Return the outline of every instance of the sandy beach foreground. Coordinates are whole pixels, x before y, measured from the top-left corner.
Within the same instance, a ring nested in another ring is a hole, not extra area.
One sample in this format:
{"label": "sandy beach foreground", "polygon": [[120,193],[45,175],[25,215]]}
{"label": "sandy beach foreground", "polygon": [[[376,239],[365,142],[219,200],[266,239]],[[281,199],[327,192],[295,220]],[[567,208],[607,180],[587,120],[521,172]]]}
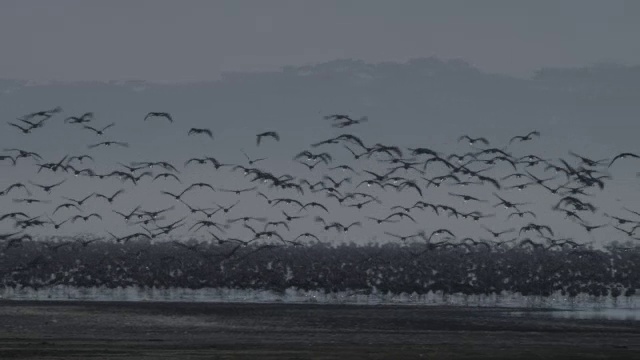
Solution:
{"label": "sandy beach foreground", "polygon": [[628,320],[604,320],[560,319],[549,316],[544,310],[519,310],[499,308],[388,306],[347,306],[343,305],[176,303],[0,301],[0,359],[294,359],[398,359],[419,358],[468,359],[479,358],[522,359],[558,358],[593,359],[630,359],[640,355],[640,322]]}

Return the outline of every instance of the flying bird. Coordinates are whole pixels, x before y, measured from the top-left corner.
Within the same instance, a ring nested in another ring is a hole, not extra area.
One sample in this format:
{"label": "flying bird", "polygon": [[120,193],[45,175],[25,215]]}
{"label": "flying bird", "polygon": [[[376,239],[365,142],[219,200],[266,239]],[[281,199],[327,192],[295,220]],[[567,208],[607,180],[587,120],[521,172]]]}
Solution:
{"label": "flying bird", "polygon": [[253,165],[256,163],[267,159],[266,157],[253,159],[249,157],[249,155],[243,150],[241,150],[241,151],[247,160],[249,165]]}
{"label": "flying bird", "polygon": [[463,140],[467,140],[469,144],[469,145],[473,145],[477,142],[480,142],[486,145],[489,145],[490,143],[487,139],[483,137],[473,138],[467,135],[463,135],[458,138],[458,142],[462,141]]}
{"label": "flying bird", "polygon": [[48,193],[50,193],[52,190],[53,189],[61,185],[66,182],[66,178],[65,180],[61,180],[60,182],[52,184],[53,185],[43,185],[35,183],[31,181],[29,181],[29,183],[40,188],[44,191]]}
{"label": "flying bird", "polygon": [[278,141],[280,140],[280,137],[278,133],[274,131],[268,131],[256,135],[256,145],[259,146],[261,142],[262,138],[266,137],[270,137]]}
{"label": "flying bird", "polygon": [[209,136],[212,140],[213,138],[213,134],[211,130],[206,128],[192,128],[188,131],[188,135],[190,136],[192,135],[203,134]]}
{"label": "flying bird", "polygon": [[326,120],[341,121],[339,120],[353,121],[353,120],[349,115],[343,114],[330,114],[332,115],[328,115],[324,116],[324,119]]}
{"label": "flying bird", "polygon": [[43,117],[47,119],[53,116],[54,114],[62,112],[64,110],[59,106],[56,107],[52,109],[34,112],[23,116],[19,119],[25,120],[26,119],[31,119],[35,117]]}
{"label": "flying bird", "polygon": [[164,118],[170,121],[171,122],[173,122],[173,117],[167,112],[150,112],[145,116],[144,121],[145,121],[151,118],[157,117]]}
{"label": "flying bird", "polygon": [[89,145],[88,148],[92,149],[100,146],[104,146],[109,147],[113,145],[117,145],[123,147],[129,147],[129,144],[125,142],[111,141],[106,141],[95,144]]}
{"label": "flying bird", "polygon": [[614,157],[609,164],[608,167],[611,167],[616,160],[620,159],[624,159],[629,157],[636,158],[640,158],[640,156],[632,153],[626,152],[628,153],[622,153]]}
{"label": "flying bird", "polygon": [[90,220],[93,217],[95,217],[99,219],[100,220],[102,220],[102,216],[100,214],[96,213],[92,213],[90,214],[85,216],[83,215],[76,215],[74,216],[70,219],[72,223],[76,222],[78,220],[82,220],[86,222]]}
{"label": "flying bird", "polygon": [[8,123],[9,125],[18,128],[24,134],[30,134],[33,127],[22,127],[19,125],[9,122]]}
{"label": "flying bird", "polygon": [[363,116],[359,119],[354,119],[348,118],[341,122],[335,122],[332,126],[332,127],[341,128],[359,124],[364,122],[368,122],[368,118],[367,116]]}
{"label": "flying bird", "polygon": [[116,123],[112,123],[110,124],[105,126],[105,127],[99,129],[91,126],[85,125],[84,124],[83,129],[87,129],[92,131],[96,133],[98,135],[103,135],[106,130],[116,125],[114,124]]}
{"label": "flying bird", "polygon": [[75,116],[67,117],[64,121],[65,123],[78,124],[86,123],[90,122],[93,118],[94,114],[93,112],[87,112],[79,116]]}
{"label": "flying bird", "polygon": [[94,196],[97,198],[101,198],[105,199],[108,203],[113,203],[114,199],[118,196],[122,194],[126,190],[122,189],[119,189],[121,190],[116,191],[113,195],[109,196],[98,193],[97,192]]}
{"label": "flying bird", "polygon": [[541,134],[537,131],[532,131],[527,134],[528,135],[520,136],[515,136],[510,139],[510,144],[516,140],[518,140],[521,142],[525,141],[529,141],[533,139],[533,136],[535,136],[539,137],[540,135]]}

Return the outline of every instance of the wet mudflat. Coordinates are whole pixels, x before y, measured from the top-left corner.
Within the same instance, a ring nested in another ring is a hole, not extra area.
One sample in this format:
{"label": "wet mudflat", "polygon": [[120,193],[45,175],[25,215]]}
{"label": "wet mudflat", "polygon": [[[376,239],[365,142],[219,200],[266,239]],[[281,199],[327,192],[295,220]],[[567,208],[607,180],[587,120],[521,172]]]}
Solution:
{"label": "wet mudflat", "polygon": [[518,309],[519,316],[512,316],[513,309],[450,307],[322,305],[304,304],[260,304],[92,302],[0,301],[0,359],[304,359],[397,359],[420,358],[466,359],[485,358],[522,359],[556,358],[595,359],[636,358],[640,352],[640,322],[627,320],[560,319],[547,316],[535,316],[536,310],[531,310],[531,316],[522,316],[522,309]]}

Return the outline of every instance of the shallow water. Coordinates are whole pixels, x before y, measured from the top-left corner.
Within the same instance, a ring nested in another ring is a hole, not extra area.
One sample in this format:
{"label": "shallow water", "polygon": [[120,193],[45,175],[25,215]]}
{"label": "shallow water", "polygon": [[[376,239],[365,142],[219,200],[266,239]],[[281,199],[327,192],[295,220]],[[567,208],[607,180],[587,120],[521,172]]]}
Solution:
{"label": "shallow water", "polygon": [[594,320],[613,320],[636,321],[640,321],[640,308],[599,308],[587,309],[561,310],[552,309],[543,311],[521,311],[507,312],[510,316],[534,318],[553,318],[579,320],[583,320],[587,319]]}
{"label": "shallow water", "polygon": [[[539,313],[554,312],[548,309],[487,308],[456,306],[333,305],[329,304],[161,302],[22,301],[0,301],[0,358],[26,358],[175,359],[179,358],[200,359],[224,358],[231,359],[419,359],[635,359],[640,352],[640,327],[636,321],[558,319],[551,317],[541,318]],[[509,316],[516,310],[534,315],[528,318]]]}
{"label": "shallow water", "polygon": [[5,288],[0,290],[0,299],[13,300],[60,300],[85,301],[175,302],[220,302],[243,303],[306,303],[329,304],[378,305],[435,305],[491,307],[556,310],[548,312],[528,311],[523,313],[513,312],[512,316],[551,316],[559,318],[621,319],[640,320],[640,296],[615,298],[607,297],[594,297],[582,294],[574,298],[570,298],[555,294],[549,297],[534,297],[515,294],[465,296],[460,294],[446,295],[439,293],[430,293],[422,295],[412,294],[385,294],[379,293],[365,294],[357,292],[326,293],[317,291],[303,291],[291,288],[282,293],[267,291],[219,288],[188,289],[180,288],[146,288],[132,287],[111,289],[104,287],[82,288],[63,286],[57,286],[38,290]]}

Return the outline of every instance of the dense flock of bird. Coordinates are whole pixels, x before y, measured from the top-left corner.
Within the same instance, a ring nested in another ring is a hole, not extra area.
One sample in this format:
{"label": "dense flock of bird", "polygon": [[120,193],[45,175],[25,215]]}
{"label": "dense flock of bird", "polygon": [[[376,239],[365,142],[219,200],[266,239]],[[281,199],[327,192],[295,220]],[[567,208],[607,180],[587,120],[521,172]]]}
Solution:
{"label": "dense flock of bird", "polygon": [[[506,276],[508,269],[527,266],[520,254],[538,258],[542,253],[563,261],[544,269],[538,263],[526,275],[538,279],[540,273],[554,268],[557,275],[573,254],[593,260],[593,248],[577,239],[557,237],[552,226],[539,222],[531,203],[515,200],[515,193],[535,186],[556,197],[549,209],[589,234],[611,227],[631,241],[639,241],[640,211],[623,207],[614,215],[599,209],[590,199],[595,192],[602,191],[612,177],[610,170],[622,162],[640,158],[637,154],[625,152],[606,159],[591,159],[570,151],[570,158],[554,160],[531,154],[515,155],[521,143],[534,142],[542,135],[537,131],[511,137],[507,145],[495,147],[488,138],[463,135],[456,140],[467,148],[463,152],[447,154],[427,147],[403,148],[390,144],[370,144],[351,132],[313,143],[293,156],[292,165],[301,176],[276,173],[260,165],[268,156],[251,157],[243,150],[246,162],[233,164],[212,156],[192,157],[181,164],[159,161],[118,162],[111,171],[101,172],[85,163],[94,162],[102,148],[131,146],[107,136],[116,123],[97,124],[92,112],[60,118],[61,107],[22,116],[7,124],[27,136],[48,126],[74,125],[87,132],[87,153],[46,160],[41,154],[22,148],[4,148],[0,156],[3,171],[24,163],[32,164],[36,173],[48,172],[65,178],[43,184],[30,180],[8,184],[0,188],[0,200],[10,198],[14,204],[32,205],[41,212],[10,209],[10,202],[3,202],[0,226],[10,222],[15,231],[0,234],[0,265],[5,271],[4,285],[14,283],[25,274],[46,268],[69,279],[72,264],[53,266],[59,254],[94,254],[87,249],[100,249],[100,259],[92,259],[112,269],[120,268],[127,276],[101,271],[114,279],[132,277],[133,265],[120,265],[121,256],[135,262],[161,248],[159,270],[149,270],[154,260],[147,258],[142,262],[157,286],[162,273],[175,275],[216,263],[218,276],[237,271],[250,254],[270,268],[291,254],[312,249],[348,249],[322,241],[330,234],[345,234],[355,228],[377,226],[384,237],[396,243],[390,248],[370,245],[360,260],[352,258],[352,275],[344,271],[345,263],[334,259],[321,261],[307,254],[297,268],[307,266],[322,272],[321,266],[332,266],[335,279],[322,286],[331,288],[348,282],[349,276],[368,271],[361,264],[377,264],[386,257],[385,279],[399,279],[387,273],[394,267],[426,266],[413,275],[423,279],[448,270],[432,270],[446,257],[468,277],[453,283],[477,284],[478,263],[468,263],[470,258],[483,264],[482,269]],[[176,205],[152,210],[141,204],[129,210],[118,207],[120,197],[149,182],[162,182],[164,188],[156,196],[173,200]],[[119,179],[123,187],[111,194],[98,191],[74,196],[55,196],[71,177],[85,177],[96,180]],[[56,231],[78,222],[100,223],[106,211],[120,216],[123,226],[99,234],[56,238]],[[211,182],[185,183],[182,172],[192,166],[214,172],[224,171],[251,185],[246,187],[222,188]],[[436,226],[426,230],[424,224],[436,224],[439,217],[478,222],[477,237],[457,237],[456,229]],[[332,114],[319,119],[336,129],[355,128],[368,122],[368,116],[357,118],[344,114]],[[206,207],[196,207],[190,199],[214,198],[220,193],[237,195],[234,202]],[[238,204],[258,200],[273,210],[266,214],[238,214]],[[162,120],[175,127],[178,123],[169,112],[150,112],[139,120],[150,124]],[[268,142],[277,143],[282,139],[276,130],[255,134],[256,153]],[[361,218],[354,221],[335,219],[335,207],[356,209]],[[446,187],[450,203],[428,202],[429,190]],[[216,141],[210,128],[186,128],[185,136],[201,136]],[[382,194],[404,193],[411,203],[390,203],[382,200]],[[517,254],[516,261],[500,271],[497,264],[505,254]],[[197,262],[187,265],[168,249],[194,255]],[[88,212],[83,209],[88,202],[103,202],[105,212]],[[34,229],[46,229],[50,241],[37,241],[30,232]],[[630,277],[616,281],[616,288],[635,289]],[[351,163],[336,163],[336,152],[354,159]],[[388,223],[409,230],[402,233],[384,228]],[[638,246],[630,245],[621,249],[632,254],[638,255]],[[626,267],[616,272],[634,272],[634,267],[616,257]],[[495,229],[484,222],[489,218],[504,226]],[[293,280],[289,264],[281,275]],[[406,284],[423,283],[421,279],[403,280]],[[392,265],[391,254],[404,265]],[[301,221],[306,221],[303,230],[294,231]],[[369,210],[373,209],[384,216],[372,216]],[[194,235],[206,236],[206,240],[194,240]],[[300,270],[309,280],[315,275]],[[121,246],[117,256],[111,246]],[[170,267],[163,261],[174,261]]]}

